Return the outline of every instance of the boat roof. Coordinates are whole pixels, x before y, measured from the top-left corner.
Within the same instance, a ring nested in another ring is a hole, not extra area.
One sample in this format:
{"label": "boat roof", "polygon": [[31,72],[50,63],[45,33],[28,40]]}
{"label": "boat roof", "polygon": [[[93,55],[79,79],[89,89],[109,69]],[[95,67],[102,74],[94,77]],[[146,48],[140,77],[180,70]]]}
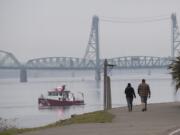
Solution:
{"label": "boat roof", "polygon": [[53,89],[47,91],[50,92],[69,92],[71,91],[65,90],[66,89],[61,86],[60,86]]}

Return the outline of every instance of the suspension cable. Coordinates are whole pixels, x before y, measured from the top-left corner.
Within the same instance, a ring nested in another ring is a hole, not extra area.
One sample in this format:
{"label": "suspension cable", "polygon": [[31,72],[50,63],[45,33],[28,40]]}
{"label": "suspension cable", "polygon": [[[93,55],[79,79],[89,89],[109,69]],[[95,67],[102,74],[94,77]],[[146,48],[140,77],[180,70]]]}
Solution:
{"label": "suspension cable", "polygon": [[106,17],[100,17],[100,20],[104,22],[119,23],[148,23],[152,22],[165,21],[170,19],[170,17],[166,16],[156,16],[154,17],[150,17],[136,18],[120,18]]}

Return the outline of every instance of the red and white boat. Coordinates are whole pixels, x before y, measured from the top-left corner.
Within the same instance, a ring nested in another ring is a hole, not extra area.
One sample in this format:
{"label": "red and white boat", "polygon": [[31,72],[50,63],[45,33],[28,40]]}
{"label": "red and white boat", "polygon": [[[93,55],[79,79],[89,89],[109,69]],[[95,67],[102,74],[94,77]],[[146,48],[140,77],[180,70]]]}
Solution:
{"label": "red and white boat", "polygon": [[76,98],[74,94],[67,90],[65,90],[65,85],[61,86],[63,87],[57,87],[53,89],[48,91],[48,94],[46,98],[44,95],[41,95],[38,99],[39,108],[40,107],[57,106],[64,106],[79,105],[83,105],[84,103],[84,96],[82,92],[81,95],[81,100],[80,98]]}

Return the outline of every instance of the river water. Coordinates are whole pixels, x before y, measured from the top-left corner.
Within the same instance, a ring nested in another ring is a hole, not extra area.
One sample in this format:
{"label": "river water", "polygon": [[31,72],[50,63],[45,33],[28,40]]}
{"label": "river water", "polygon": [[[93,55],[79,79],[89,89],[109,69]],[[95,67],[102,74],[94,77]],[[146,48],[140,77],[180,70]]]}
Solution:
{"label": "river water", "polygon": [[[46,125],[53,122],[63,119],[69,118],[73,114],[80,114],[94,111],[103,109],[103,81],[97,83],[94,79],[94,72],[86,76],[78,76],[77,74],[73,74],[69,77],[65,76],[61,77],[41,77],[37,76],[29,78],[27,83],[19,83],[19,79],[15,78],[14,79],[6,78],[7,79],[0,78],[0,117],[8,119],[13,121],[16,127],[36,127]],[[167,102],[176,101],[179,99],[179,92],[175,96],[174,88],[170,74],[167,73],[167,71],[158,70],[154,72],[149,73],[140,71],[136,72],[127,72],[123,73],[118,72],[113,72],[109,73],[111,78],[112,105],[114,107],[126,106],[126,101],[124,93],[124,89],[129,81],[135,89],[137,97],[134,101],[134,104],[140,104],[140,99],[137,93],[137,87],[140,82],[142,78],[145,78],[151,89],[152,95],[148,102],[153,103]],[[84,94],[85,105],[75,106],[60,107],[56,107],[45,109],[39,109],[37,99],[42,94],[46,94],[48,90],[62,85],[65,84],[67,89],[74,93],[83,92]]]}

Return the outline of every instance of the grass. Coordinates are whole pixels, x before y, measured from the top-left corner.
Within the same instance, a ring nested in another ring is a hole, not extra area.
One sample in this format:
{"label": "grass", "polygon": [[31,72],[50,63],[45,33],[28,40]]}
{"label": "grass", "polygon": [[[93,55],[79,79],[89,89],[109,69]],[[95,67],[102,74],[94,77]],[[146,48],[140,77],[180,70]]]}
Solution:
{"label": "grass", "polygon": [[61,120],[56,122],[52,124],[47,125],[42,127],[33,128],[17,129],[13,128],[15,129],[10,129],[0,132],[0,135],[14,135],[30,131],[32,131],[48,128],[54,127],[58,127],[72,124],[76,124],[91,123],[105,123],[112,122],[112,120],[114,117],[113,115],[106,111],[96,111],[96,112],[81,114],[83,115],[72,115],[72,117],[68,119],[64,120]]}

